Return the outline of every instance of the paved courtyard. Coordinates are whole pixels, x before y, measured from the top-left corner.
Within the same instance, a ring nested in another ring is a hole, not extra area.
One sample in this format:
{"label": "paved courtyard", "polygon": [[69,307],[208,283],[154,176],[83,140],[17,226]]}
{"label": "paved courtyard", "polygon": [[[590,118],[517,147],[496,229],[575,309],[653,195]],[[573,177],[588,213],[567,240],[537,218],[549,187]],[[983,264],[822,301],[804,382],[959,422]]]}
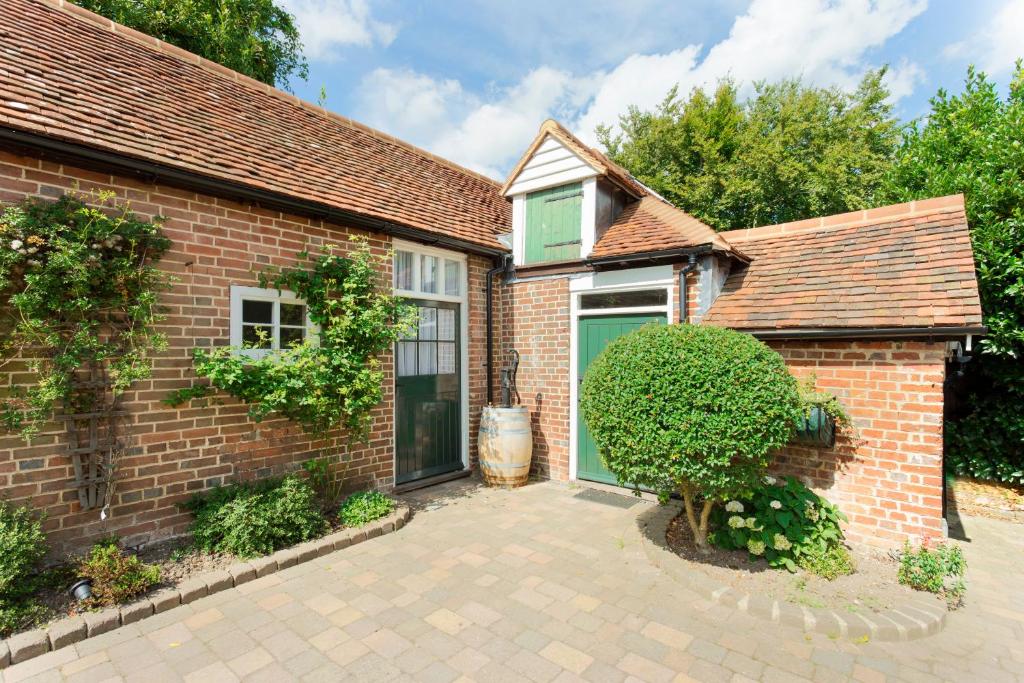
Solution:
{"label": "paved courtyard", "polygon": [[951,616],[947,628],[937,636],[907,643],[853,643],[783,628],[701,599],[652,568],[642,550],[634,519],[650,502],[553,483],[535,484],[516,491],[489,490],[467,480],[407,495],[416,513],[403,530],[277,573],[5,670],[4,681],[271,681],[409,680],[652,681],[888,681],[1024,681],[1024,527],[980,518],[964,519],[970,585],[967,607]]}

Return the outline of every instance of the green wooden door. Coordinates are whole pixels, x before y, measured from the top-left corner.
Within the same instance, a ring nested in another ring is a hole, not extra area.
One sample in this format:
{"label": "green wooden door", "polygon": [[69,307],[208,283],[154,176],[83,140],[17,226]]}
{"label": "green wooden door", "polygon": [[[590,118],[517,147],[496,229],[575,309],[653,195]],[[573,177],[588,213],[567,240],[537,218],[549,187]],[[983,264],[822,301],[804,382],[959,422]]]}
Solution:
{"label": "green wooden door", "polygon": [[451,303],[416,301],[419,312],[419,322],[416,333],[396,343],[396,484],[463,469],[460,409],[461,403],[461,373],[459,305]]}
{"label": "green wooden door", "polygon": [[526,263],[532,263],[575,259],[580,258],[582,209],[582,186],[580,182],[527,194],[526,202],[526,234],[525,239]]}
{"label": "green wooden door", "polygon": [[[633,314],[583,318],[578,322],[578,377],[580,383],[592,360],[613,340],[646,324],[653,322],[664,323],[666,319],[665,314]],[[619,484],[616,478],[607,470],[602,462],[596,446],[590,436],[582,415],[578,415],[577,444],[577,478],[615,485]]]}

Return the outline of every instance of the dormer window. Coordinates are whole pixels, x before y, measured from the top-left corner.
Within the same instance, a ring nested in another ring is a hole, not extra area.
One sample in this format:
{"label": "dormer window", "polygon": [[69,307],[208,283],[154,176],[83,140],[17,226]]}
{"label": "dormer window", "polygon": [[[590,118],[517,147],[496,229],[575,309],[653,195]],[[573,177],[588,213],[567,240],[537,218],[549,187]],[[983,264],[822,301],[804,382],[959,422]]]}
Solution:
{"label": "dormer window", "polygon": [[525,219],[525,263],[529,264],[579,259],[581,255],[581,237],[583,194],[582,183],[573,183],[526,194]]}

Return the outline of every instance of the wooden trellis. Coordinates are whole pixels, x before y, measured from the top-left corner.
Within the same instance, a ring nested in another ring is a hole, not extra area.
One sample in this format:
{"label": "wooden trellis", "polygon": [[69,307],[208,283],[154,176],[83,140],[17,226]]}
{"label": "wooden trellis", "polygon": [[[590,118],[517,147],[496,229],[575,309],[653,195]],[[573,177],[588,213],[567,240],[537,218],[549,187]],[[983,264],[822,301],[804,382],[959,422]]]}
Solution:
{"label": "wooden trellis", "polygon": [[124,450],[121,423],[128,413],[120,409],[120,396],[115,396],[105,369],[101,363],[94,363],[74,377],[72,394],[65,403],[64,415],[59,416],[66,424],[68,452],[72,462],[79,502],[83,510],[107,507],[114,491],[112,484],[118,458]]}

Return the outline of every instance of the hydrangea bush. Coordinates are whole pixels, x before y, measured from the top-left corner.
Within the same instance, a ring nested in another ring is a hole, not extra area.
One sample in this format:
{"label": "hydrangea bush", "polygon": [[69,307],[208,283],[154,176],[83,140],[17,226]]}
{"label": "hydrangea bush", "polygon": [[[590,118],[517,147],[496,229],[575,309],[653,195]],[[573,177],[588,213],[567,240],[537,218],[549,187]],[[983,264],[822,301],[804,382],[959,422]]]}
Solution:
{"label": "hydrangea bush", "polygon": [[828,578],[853,570],[843,543],[844,536],[840,524],[847,519],[836,507],[793,477],[778,479],[769,476],[750,496],[729,501],[714,514],[712,521],[714,530],[710,537],[713,545],[732,550],[746,550],[752,558],[763,558],[770,566],[796,571],[799,566]]}

